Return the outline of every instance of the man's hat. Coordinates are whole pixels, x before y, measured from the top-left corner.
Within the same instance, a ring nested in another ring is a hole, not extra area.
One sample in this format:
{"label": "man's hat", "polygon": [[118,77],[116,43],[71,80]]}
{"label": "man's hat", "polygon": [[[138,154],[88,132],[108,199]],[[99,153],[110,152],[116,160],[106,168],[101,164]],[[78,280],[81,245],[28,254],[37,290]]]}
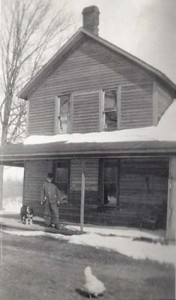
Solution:
{"label": "man's hat", "polygon": [[47,177],[51,179],[54,177],[53,173],[48,173]]}

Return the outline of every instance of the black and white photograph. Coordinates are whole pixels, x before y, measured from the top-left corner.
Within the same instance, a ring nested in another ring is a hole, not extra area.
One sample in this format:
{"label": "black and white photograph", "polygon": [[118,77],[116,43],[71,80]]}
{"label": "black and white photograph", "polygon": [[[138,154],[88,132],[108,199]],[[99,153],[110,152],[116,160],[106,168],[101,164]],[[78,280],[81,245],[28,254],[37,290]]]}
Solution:
{"label": "black and white photograph", "polygon": [[113,300],[176,300],[176,0],[0,0],[0,181],[0,300],[82,300],[90,299]]}

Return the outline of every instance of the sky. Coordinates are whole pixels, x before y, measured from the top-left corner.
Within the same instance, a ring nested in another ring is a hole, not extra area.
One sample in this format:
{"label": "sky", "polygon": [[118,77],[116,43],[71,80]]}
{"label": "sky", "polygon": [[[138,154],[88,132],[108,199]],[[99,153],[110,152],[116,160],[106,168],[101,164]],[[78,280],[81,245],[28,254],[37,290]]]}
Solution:
{"label": "sky", "polygon": [[[99,34],[102,38],[106,39],[112,43],[136,56],[155,67],[164,73],[172,80],[176,83],[176,18],[175,14],[176,8],[176,0],[106,0],[65,0],[68,11],[72,13],[73,20],[75,24],[72,30],[77,30],[82,24],[82,9],[90,5],[95,5],[99,8],[100,14]],[[57,0],[53,0],[56,5],[57,5]]]}

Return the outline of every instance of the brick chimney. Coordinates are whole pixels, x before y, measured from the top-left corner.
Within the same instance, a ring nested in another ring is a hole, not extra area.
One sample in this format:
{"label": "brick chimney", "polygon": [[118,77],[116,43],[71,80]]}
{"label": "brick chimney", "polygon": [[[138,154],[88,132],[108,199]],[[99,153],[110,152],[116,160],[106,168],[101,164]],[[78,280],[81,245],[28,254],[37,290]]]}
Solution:
{"label": "brick chimney", "polygon": [[82,13],[83,15],[83,27],[86,31],[87,30],[96,35],[98,35],[99,27],[98,29],[99,23],[99,9],[95,6],[92,6],[84,8]]}

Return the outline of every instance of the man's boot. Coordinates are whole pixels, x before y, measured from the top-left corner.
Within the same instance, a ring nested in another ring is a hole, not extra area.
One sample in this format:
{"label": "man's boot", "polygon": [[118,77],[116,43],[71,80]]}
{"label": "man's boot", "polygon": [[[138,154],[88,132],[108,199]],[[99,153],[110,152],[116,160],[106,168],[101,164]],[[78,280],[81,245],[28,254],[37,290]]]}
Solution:
{"label": "man's boot", "polygon": [[60,229],[60,225],[59,224],[55,224],[55,227],[56,229]]}

